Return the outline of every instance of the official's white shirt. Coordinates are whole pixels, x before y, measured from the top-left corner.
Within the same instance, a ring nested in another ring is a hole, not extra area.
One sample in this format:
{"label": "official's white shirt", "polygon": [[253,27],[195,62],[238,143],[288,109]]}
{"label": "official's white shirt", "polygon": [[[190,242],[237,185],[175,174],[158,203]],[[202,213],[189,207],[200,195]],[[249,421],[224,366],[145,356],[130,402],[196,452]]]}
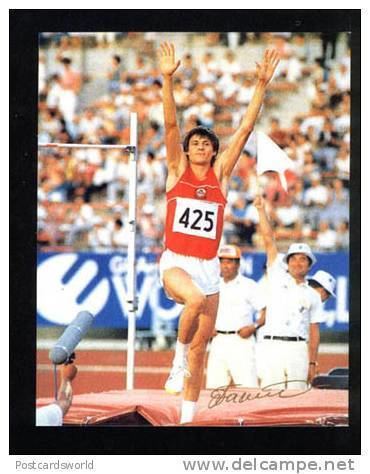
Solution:
{"label": "official's white shirt", "polygon": [[226,283],[221,278],[220,287],[220,295],[219,304],[216,322],[216,330],[223,331],[237,331],[241,328],[247,325],[253,324],[253,315],[255,311],[258,311],[265,307],[265,302],[259,290],[258,284],[253,280],[238,274],[234,279]]}
{"label": "official's white shirt", "polygon": [[321,301],[319,294],[309,286],[307,282],[297,284],[295,280],[286,270],[286,266],[277,259],[267,270],[267,284],[266,282],[267,294],[266,321],[264,328],[264,334],[274,336],[297,337],[301,337],[308,340],[309,334],[309,324],[323,322],[324,318]]}

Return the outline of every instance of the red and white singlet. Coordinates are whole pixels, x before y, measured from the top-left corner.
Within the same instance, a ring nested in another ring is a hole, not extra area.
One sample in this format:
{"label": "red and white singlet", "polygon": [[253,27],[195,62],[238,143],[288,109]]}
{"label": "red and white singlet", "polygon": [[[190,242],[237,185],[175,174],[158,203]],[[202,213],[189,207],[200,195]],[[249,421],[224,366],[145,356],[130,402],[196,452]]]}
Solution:
{"label": "red and white singlet", "polygon": [[189,166],[174,187],[166,193],[167,201],[167,211],[165,233],[165,248],[179,254],[205,259],[211,259],[216,257],[222,233],[224,210],[227,201],[223,194],[218,180],[211,166],[204,180],[198,180]]}

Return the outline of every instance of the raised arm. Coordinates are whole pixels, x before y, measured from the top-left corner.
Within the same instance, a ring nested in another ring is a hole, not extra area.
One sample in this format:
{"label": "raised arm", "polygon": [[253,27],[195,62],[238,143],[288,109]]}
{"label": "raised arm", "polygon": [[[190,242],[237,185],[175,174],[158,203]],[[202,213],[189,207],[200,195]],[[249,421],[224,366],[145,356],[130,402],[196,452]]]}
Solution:
{"label": "raised arm", "polygon": [[182,151],[181,138],[176,115],[176,106],[173,93],[173,88],[172,77],[180,64],[180,60],[176,61],[175,56],[175,49],[173,44],[165,42],[160,45],[158,52],[159,69],[163,77],[162,97],[164,112],[165,138],[167,161],[169,174],[173,174],[178,175],[180,166],[185,158]]}
{"label": "raised arm", "polygon": [[267,216],[265,205],[265,201],[262,196],[258,195],[254,201],[254,205],[257,209],[259,217],[259,226],[260,230],[263,240],[267,258],[267,264],[268,266],[272,265],[276,258],[278,254],[277,248],[273,231],[271,225]]}
{"label": "raised arm", "polygon": [[253,129],[263,102],[264,96],[268,85],[274,73],[279,62],[279,56],[276,50],[266,50],[261,64],[256,63],[257,81],[254,93],[245,115],[239,127],[232,137],[230,143],[220,157],[216,162],[220,169],[220,175],[226,178],[230,176],[243,149]]}

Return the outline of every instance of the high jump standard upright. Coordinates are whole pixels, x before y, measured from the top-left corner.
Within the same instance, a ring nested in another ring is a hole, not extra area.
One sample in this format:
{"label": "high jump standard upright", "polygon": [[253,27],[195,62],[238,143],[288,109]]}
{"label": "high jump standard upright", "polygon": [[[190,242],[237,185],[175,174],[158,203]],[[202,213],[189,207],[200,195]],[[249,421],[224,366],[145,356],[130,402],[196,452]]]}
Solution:
{"label": "high jump standard upright", "polygon": [[138,306],[136,292],[136,227],[137,205],[137,160],[138,156],[137,117],[137,113],[130,113],[130,145],[83,144],[57,143],[39,143],[38,148],[80,148],[119,149],[129,154],[130,159],[129,164],[129,210],[128,214],[129,226],[129,235],[127,261],[127,292],[128,314],[127,364],[126,377],[126,389],[131,390],[134,388],[135,339],[136,327],[136,313]]}

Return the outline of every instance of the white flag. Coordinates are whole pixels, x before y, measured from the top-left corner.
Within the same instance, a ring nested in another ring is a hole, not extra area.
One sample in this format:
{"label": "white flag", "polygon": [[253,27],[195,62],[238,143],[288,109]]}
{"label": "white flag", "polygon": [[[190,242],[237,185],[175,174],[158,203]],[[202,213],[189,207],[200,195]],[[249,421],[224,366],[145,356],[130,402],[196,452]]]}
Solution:
{"label": "white flag", "polygon": [[292,169],[294,166],[293,162],[283,150],[268,136],[262,132],[257,131],[257,175],[259,176],[268,171],[274,171],[278,173],[280,178],[281,183],[285,191],[287,192],[287,182],[284,173],[286,169]]}

